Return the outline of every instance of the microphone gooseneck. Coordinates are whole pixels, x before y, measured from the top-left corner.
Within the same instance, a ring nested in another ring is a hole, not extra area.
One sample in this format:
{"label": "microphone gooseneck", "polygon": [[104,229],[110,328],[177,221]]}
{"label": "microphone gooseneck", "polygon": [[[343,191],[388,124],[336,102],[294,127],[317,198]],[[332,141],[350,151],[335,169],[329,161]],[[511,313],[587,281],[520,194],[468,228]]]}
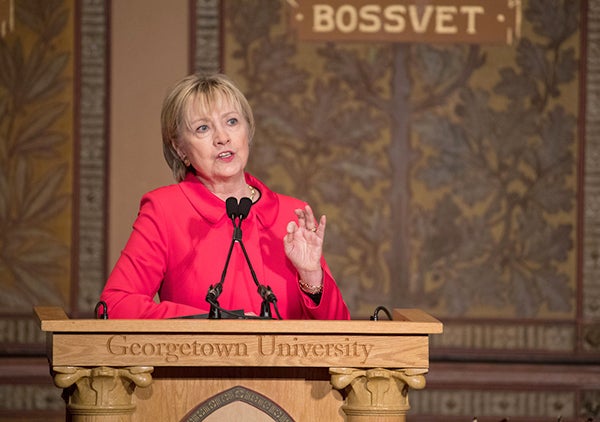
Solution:
{"label": "microphone gooseneck", "polygon": [[234,227],[234,231],[220,281],[215,285],[210,285],[205,300],[210,304],[210,308],[208,316],[209,319],[221,319],[221,308],[218,299],[222,292],[223,286],[233,249],[236,240],[241,239],[241,231],[235,222],[239,212],[238,200],[234,197],[230,197],[226,199],[226,211],[228,216],[232,221]]}

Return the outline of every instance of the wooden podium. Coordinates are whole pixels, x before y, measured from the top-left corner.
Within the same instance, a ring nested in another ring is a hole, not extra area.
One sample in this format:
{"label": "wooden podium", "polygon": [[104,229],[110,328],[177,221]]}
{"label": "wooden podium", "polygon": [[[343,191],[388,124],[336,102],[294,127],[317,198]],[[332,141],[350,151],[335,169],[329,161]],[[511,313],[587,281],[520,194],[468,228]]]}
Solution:
{"label": "wooden podium", "polygon": [[64,389],[68,419],[74,422],[138,422],[260,421],[405,421],[409,408],[408,389],[423,389],[429,365],[429,334],[442,333],[442,322],[417,309],[393,310],[393,321],[237,320],[178,319],[174,320],[117,320],[69,319],[61,308],[38,306],[35,310],[43,331],[47,333],[47,348],[51,372],[57,387]]}

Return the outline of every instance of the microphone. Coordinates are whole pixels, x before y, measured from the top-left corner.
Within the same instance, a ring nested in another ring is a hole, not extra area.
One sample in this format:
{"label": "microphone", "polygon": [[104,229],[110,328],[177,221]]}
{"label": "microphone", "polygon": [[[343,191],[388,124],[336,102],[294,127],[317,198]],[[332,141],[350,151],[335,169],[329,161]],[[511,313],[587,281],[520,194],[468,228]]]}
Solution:
{"label": "microphone", "polygon": [[[237,199],[234,197],[229,197],[226,201],[226,210],[229,217],[232,221],[234,227],[233,238],[231,246],[232,249],[233,245],[233,241],[234,242],[238,240],[241,240],[242,235],[241,228],[241,223],[240,210]],[[236,225],[236,218],[240,218],[240,225]],[[224,278],[223,274],[222,281]],[[231,248],[230,252],[231,254]]]}
{"label": "microphone", "polygon": [[240,199],[238,210],[238,213],[240,221],[240,225],[241,225],[241,221],[247,217],[249,213],[252,206],[252,202],[249,198],[245,197],[244,197]]}
{"label": "microphone", "polygon": [[237,217],[239,210],[238,202],[236,198],[234,197],[230,197],[226,199],[226,211],[229,218],[233,221],[233,222],[235,226],[235,218]]}

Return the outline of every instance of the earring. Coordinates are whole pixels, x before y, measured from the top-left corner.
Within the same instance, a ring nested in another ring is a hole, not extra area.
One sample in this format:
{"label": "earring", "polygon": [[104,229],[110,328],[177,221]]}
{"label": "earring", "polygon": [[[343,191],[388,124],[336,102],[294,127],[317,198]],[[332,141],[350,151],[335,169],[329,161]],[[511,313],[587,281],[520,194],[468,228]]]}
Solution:
{"label": "earring", "polygon": [[190,166],[190,160],[186,157],[184,157],[183,160],[182,160],[186,168]]}

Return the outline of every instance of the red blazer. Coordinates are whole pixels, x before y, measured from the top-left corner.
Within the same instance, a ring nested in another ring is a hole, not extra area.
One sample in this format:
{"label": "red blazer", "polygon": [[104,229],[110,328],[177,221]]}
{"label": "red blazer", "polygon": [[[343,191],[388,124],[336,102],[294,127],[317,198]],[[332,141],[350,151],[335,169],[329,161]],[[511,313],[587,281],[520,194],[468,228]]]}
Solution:
{"label": "red blazer", "polygon": [[[106,302],[110,318],[168,318],[208,313],[209,307],[205,300],[209,286],[219,283],[233,234],[233,224],[226,214],[224,201],[212,194],[195,176],[189,174],[184,181],[151,191],[142,197],[139,213],[129,239],[105,285],[100,299]],[[350,319],[349,311],[324,259],[322,263],[324,282],[322,297],[318,305],[299,288],[297,272],[285,255],[283,244],[287,223],[297,219],[293,210],[306,206],[302,201],[273,192],[253,176],[246,174],[246,181],[261,192],[260,199],[253,205],[247,218],[242,221],[243,242],[259,282],[270,287],[276,296],[279,311],[283,319]],[[221,307],[230,310],[242,310],[260,315],[261,300],[239,244],[235,243],[222,293],[218,299]],[[157,292],[161,303],[153,301]]]}

